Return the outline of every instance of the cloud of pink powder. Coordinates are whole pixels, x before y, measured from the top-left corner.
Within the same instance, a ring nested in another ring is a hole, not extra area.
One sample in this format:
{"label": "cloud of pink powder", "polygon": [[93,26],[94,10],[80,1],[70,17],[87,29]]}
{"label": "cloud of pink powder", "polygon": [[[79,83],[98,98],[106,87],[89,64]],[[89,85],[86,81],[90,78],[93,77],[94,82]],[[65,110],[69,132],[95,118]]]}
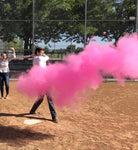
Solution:
{"label": "cloud of pink powder", "polygon": [[117,79],[119,83],[123,83],[126,77],[132,78],[138,78],[138,38],[137,33],[132,33],[134,34],[124,36],[124,37],[119,39],[116,45],[110,44],[101,46],[98,42],[94,42],[90,45],[85,46],[84,50],[77,55],[73,54],[64,59],[64,63],[60,63],[50,64],[47,68],[43,68],[36,66],[32,67],[32,69],[28,73],[20,75],[17,85],[18,91],[23,94],[25,94],[32,98],[37,97],[46,93],[50,92],[54,99],[55,104],[61,107],[68,105],[68,106],[72,104],[75,99],[77,99],[78,94],[84,92],[89,87],[95,90],[100,84],[104,82],[104,76],[112,76]]}

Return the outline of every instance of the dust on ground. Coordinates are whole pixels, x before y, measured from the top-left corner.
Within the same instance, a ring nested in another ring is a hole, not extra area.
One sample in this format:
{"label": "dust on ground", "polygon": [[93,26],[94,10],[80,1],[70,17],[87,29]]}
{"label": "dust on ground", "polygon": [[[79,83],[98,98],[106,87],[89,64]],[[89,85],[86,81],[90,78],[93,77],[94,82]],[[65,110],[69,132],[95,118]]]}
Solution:
{"label": "dust on ground", "polygon": [[[47,103],[46,98],[45,99],[38,109],[39,114],[35,115],[29,115],[28,113],[34,102],[24,95],[17,92],[16,87],[16,81],[10,81],[10,94],[8,100],[0,100],[0,150],[138,150],[138,82],[126,82],[124,87],[120,86],[115,82],[108,82],[103,84],[95,91],[88,89],[86,93],[76,102],[76,107],[74,107],[75,110],[66,107],[60,110],[56,105],[56,109],[58,116],[59,120],[58,124],[52,122],[51,117]],[[41,122],[36,124],[30,125],[24,124],[24,120],[35,119],[41,120]]]}

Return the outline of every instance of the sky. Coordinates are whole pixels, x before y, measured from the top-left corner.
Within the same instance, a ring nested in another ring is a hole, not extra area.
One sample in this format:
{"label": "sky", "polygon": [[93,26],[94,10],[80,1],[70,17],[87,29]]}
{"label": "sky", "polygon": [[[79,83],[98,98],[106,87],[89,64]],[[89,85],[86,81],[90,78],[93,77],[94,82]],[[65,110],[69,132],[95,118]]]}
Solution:
{"label": "sky", "polygon": [[[66,49],[67,47],[67,46],[71,45],[71,43],[71,42],[60,41],[62,42],[58,42],[56,43],[50,42],[47,44],[46,44],[43,42],[39,43],[38,46],[40,46],[44,48],[44,47],[49,46],[47,47],[51,50],[62,49]],[[100,37],[96,36],[92,39],[95,40],[101,44],[99,45],[104,45],[109,43],[110,42],[104,41],[102,41],[102,39]],[[77,47],[82,47],[83,49],[84,45],[85,44],[81,43],[72,42],[73,45],[75,45],[77,49]],[[50,44],[51,47],[49,47]]]}
{"label": "sky", "polygon": [[[67,46],[71,45],[71,43],[71,42],[69,42],[62,41],[60,42],[55,42],[57,43],[49,42],[48,44],[44,44],[44,42],[43,42],[37,45],[43,47],[48,46],[49,49],[53,50],[56,49],[54,50],[58,49],[62,49],[60,48],[65,49],[67,48]],[[75,42],[73,42],[72,41],[72,45],[75,45],[77,49],[77,47],[84,47],[84,44],[80,43],[79,44]],[[51,46],[49,46],[49,45],[50,45]]]}

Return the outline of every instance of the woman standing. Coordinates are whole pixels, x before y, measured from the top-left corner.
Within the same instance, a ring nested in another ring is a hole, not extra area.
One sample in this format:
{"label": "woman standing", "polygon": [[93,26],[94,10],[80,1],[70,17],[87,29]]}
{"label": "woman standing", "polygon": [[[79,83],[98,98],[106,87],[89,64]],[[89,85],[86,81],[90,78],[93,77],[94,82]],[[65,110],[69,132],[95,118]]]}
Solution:
{"label": "woman standing", "polygon": [[[9,48],[12,50],[12,54],[10,58],[8,58],[8,56],[6,52],[2,52],[1,54],[0,63],[0,83],[1,95],[1,99],[8,99],[9,89],[9,61],[10,61],[16,57],[15,54],[15,49],[13,48]],[[6,94],[4,98],[4,82],[5,84]]]}

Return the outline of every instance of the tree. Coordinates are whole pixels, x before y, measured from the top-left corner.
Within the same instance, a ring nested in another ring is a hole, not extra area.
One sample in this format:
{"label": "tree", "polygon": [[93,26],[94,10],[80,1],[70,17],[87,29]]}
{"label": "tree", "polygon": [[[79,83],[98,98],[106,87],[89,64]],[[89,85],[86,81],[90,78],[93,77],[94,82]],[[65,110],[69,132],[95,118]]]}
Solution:
{"label": "tree", "polygon": [[[41,0],[37,1],[35,0],[35,32],[34,36],[35,44],[40,41],[44,40],[45,44],[49,42],[50,40],[55,41],[65,40],[75,42],[73,41],[80,42],[84,42],[84,34],[85,4],[85,0]],[[114,39],[116,40],[126,32],[130,33],[135,31],[135,22],[129,21],[129,16],[135,16],[136,8],[136,2],[131,0],[88,0],[87,19],[88,19],[87,24],[87,39],[89,39],[92,35],[96,35],[105,38]],[[7,0],[2,0],[0,3],[0,20],[4,20],[0,22],[0,32],[1,38],[5,41],[12,41],[16,38],[20,38],[24,40],[24,49],[32,49],[33,39],[33,33],[32,35],[33,30],[32,26],[33,20],[32,21],[33,16],[32,11],[33,7],[33,0],[13,0],[15,1]],[[106,31],[107,35],[103,35],[103,31]]]}
{"label": "tree", "polygon": [[[108,20],[112,20],[110,21],[103,21],[101,25],[97,26],[99,30],[96,31],[95,34],[104,38],[113,39],[115,39],[115,44],[117,40],[126,33],[131,33],[135,31],[135,21],[128,20],[130,16],[135,16],[136,10],[136,1],[126,0],[117,1],[119,0],[113,0],[108,7],[108,5],[105,5],[107,6],[102,8],[106,11],[104,11],[103,14],[105,14],[105,18],[102,19]],[[106,30],[106,34],[104,35],[102,35],[104,30],[105,32]],[[109,1],[104,0],[107,2]]]}
{"label": "tree", "polygon": [[66,46],[68,47],[66,48],[69,53],[70,51],[70,53],[75,51],[75,45],[68,45],[70,46]]}
{"label": "tree", "polygon": [[[125,32],[131,33],[135,31],[135,21],[130,21],[129,18],[131,16],[135,16],[136,10],[136,1],[126,0],[88,0],[87,13],[87,20],[88,18],[87,25],[87,39],[94,35],[101,37],[103,37],[103,39],[108,38],[109,40],[114,39],[117,41],[119,37],[123,36]],[[71,11],[72,11],[72,20],[76,20],[67,26],[66,39],[68,40],[72,39],[75,41],[80,42],[84,42],[84,13],[84,1],[79,0],[82,2],[78,4],[75,0],[75,3],[72,5],[74,6]],[[103,33],[105,30],[107,34],[103,35]]]}
{"label": "tree", "polygon": [[48,47],[46,46],[44,49],[46,53],[49,53],[50,51]]}
{"label": "tree", "polygon": [[0,23],[0,38],[4,41],[10,42],[11,41],[16,37],[17,37],[17,32],[19,31],[18,28],[18,22],[13,20],[16,20],[14,19],[20,18],[20,10],[19,5],[20,5],[17,1],[17,0],[12,1],[8,0],[4,0],[0,1],[0,15],[1,13],[0,18],[1,22]]}
{"label": "tree", "polygon": [[23,50],[23,44],[22,40],[21,40],[14,38],[13,42],[5,42],[5,49],[9,49],[9,47],[14,47],[16,51],[16,52],[21,50],[22,48]]}

